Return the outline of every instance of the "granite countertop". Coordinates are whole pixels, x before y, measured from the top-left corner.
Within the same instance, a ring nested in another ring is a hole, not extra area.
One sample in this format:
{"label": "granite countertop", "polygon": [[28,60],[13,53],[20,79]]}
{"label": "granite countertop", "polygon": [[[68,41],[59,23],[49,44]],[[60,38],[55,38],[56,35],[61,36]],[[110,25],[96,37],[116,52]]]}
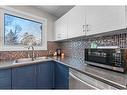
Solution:
{"label": "granite countertop", "polygon": [[54,58],[56,57],[52,58],[56,60],[56,61],[64,64],[75,70],[85,74],[86,75],[87,75],[103,82],[115,87],[119,89],[127,89],[126,87],[127,83],[127,73],[123,74],[125,73],[121,73],[109,70],[104,69],[97,67],[91,66],[84,63],[84,61],[78,58],[64,57],[66,58]]}
{"label": "granite countertop", "polygon": [[14,63],[14,60],[0,60],[0,69],[9,68],[14,67],[21,66],[29,64],[33,64],[44,61],[55,61],[65,65],[72,69],[73,69],[82,73],[89,76],[101,81],[117,88],[122,89],[127,89],[126,87],[127,83],[127,73],[125,73],[125,74],[112,71],[104,69],[101,68],[88,65],[85,64],[83,60],[79,58],[66,57],[60,58],[62,57],[51,57],[47,60],[40,60],[32,62],[28,62],[30,63],[26,62],[21,64],[22,63]]}

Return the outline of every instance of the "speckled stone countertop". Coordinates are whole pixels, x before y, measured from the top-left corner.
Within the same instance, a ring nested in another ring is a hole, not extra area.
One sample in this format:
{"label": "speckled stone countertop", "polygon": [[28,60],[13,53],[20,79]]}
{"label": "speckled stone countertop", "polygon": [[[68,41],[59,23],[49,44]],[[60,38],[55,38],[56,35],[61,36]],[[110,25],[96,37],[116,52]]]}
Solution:
{"label": "speckled stone countertop", "polygon": [[119,89],[127,89],[126,87],[127,83],[127,73],[123,74],[125,73],[121,73],[105,69],[104,69],[97,67],[91,66],[84,63],[84,61],[80,60],[82,59],[68,57],[62,58],[58,57],[54,57],[52,58],[58,62],[62,63],[68,66],[73,69],[82,73],[89,76],[101,81],[115,87]]}
{"label": "speckled stone countertop", "polygon": [[126,87],[127,83],[127,73],[125,73],[125,74],[112,71],[96,67],[88,65],[87,65],[81,60],[76,58],[66,57],[63,58],[59,57],[50,57],[49,59],[43,60],[38,60],[33,62],[29,62],[28,64],[28,62],[20,63],[14,63],[14,60],[0,60],[0,69],[10,68],[19,66],[23,66],[25,65],[38,63],[44,61],[55,61],[65,65],[72,69],[73,69],[82,73],[98,80],[108,84],[115,87],[119,89],[127,89]]}

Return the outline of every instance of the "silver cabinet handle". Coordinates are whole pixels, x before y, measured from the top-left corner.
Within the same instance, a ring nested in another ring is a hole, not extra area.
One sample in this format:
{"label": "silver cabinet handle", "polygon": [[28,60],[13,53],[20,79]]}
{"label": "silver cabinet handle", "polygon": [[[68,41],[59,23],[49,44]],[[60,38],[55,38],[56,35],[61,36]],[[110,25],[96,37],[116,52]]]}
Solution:
{"label": "silver cabinet handle", "polygon": [[87,31],[86,30],[86,25],[82,25],[83,32]]}
{"label": "silver cabinet handle", "polygon": [[89,29],[88,29],[90,25],[86,24],[87,25],[82,25],[83,31],[83,32],[90,31]]}
{"label": "silver cabinet handle", "polygon": [[86,30],[87,32],[90,31],[89,28],[90,25],[86,24]]}
{"label": "silver cabinet handle", "polygon": [[83,27],[83,31],[84,29],[84,28],[86,25],[81,26]]}
{"label": "silver cabinet handle", "polygon": [[61,38],[61,34],[57,34],[57,38]]}

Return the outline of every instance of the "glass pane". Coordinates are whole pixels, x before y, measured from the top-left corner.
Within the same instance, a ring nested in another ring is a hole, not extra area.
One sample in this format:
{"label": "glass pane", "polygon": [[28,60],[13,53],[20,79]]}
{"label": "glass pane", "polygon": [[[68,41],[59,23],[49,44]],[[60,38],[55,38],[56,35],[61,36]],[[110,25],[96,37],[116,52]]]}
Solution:
{"label": "glass pane", "polygon": [[15,16],[8,14],[4,14],[4,45],[17,46],[22,46],[32,44],[34,46],[41,46],[42,44],[42,29],[43,31],[42,23],[27,19]]}

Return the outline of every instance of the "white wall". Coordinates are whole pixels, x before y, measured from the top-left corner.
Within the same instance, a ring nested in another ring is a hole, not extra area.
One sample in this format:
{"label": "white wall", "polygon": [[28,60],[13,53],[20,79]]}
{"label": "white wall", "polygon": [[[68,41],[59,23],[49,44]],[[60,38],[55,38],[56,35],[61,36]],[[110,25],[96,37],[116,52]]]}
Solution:
{"label": "white wall", "polygon": [[34,7],[35,6],[8,6],[14,8],[18,10],[32,14],[37,16],[42,17],[46,19],[47,19],[47,40],[49,41],[53,41],[54,39],[54,21],[57,20],[57,17],[54,16],[49,14],[49,13],[46,12]]}

